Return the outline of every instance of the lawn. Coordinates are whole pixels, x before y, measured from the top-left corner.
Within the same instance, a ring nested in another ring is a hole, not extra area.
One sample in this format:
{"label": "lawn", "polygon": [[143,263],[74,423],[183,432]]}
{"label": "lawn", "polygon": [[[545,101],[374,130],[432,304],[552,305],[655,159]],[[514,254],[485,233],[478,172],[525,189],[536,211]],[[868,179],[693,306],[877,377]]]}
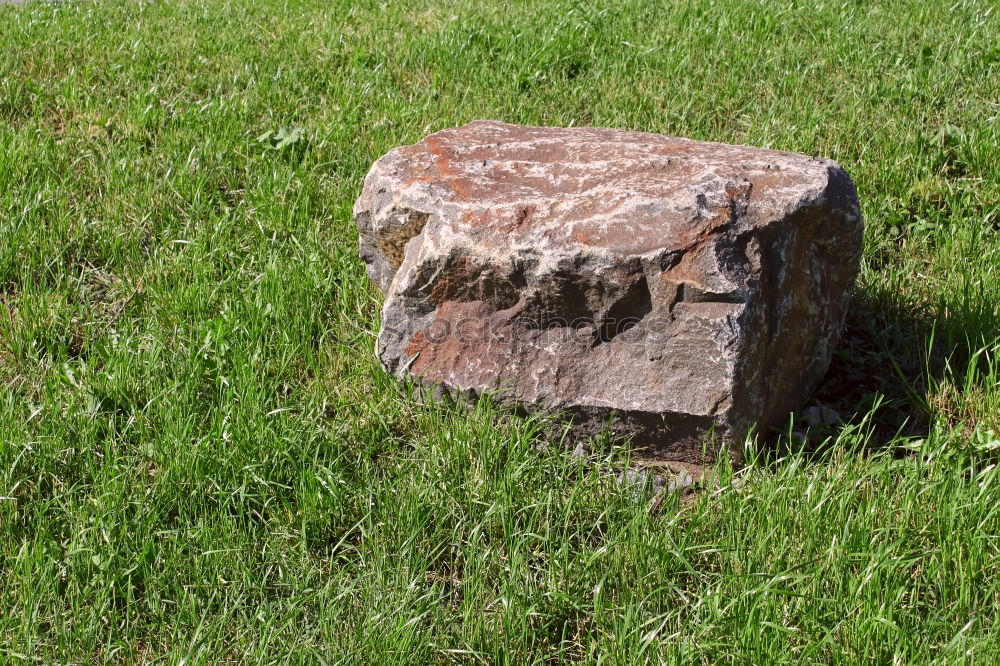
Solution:
{"label": "lawn", "polygon": [[[1000,11],[991,0],[844,2],[709,0],[588,2],[224,0],[197,2],[42,2],[0,7],[0,498],[0,663],[608,663],[991,663],[1000,657],[1000,472],[995,465],[1000,447]],[[652,506],[651,493],[600,471],[623,464],[627,449],[612,442],[594,443],[606,463],[586,466],[561,446],[540,446],[541,419],[509,416],[484,401],[474,409],[414,404],[379,368],[373,354],[381,297],[365,276],[350,211],[368,166],[392,147],[479,117],[531,124],[610,126],[803,152],[839,160],[857,183],[867,225],[862,273],[843,342],[817,398],[846,418],[820,445],[759,450],[742,471],[720,465],[717,485]]]}

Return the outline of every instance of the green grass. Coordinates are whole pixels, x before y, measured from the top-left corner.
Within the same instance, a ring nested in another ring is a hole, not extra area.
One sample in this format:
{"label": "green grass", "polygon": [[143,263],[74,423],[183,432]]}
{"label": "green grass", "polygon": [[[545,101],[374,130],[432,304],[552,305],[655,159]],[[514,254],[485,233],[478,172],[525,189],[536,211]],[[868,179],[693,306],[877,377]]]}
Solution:
{"label": "green grass", "polygon": [[[1000,431],[1000,10],[989,0],[802,3],[729,0],[582,2],[233,2],[73,2],[0,7],[0,500],[0,663],[187,663],[670,662],[990,663],[1000,657],[1000,522],[996,460]],[[819,454],[762,454],[737,476],[723,467],[719,486],[686,502],[672,496],[651,516],[650,497],[574,460],[561,448],[535,445],[541,423],[503,416],[484,401],[475,411],[415,405],[379,370],[372,353],[380,302],[358,259],[350,210],[367,167],[391,147],[476,117],[552,125],[596,124],[805,152],[839,160],[857,182],[867,221],[865,261],[845,339],[818,397],[849,417]],[[274,135],[282,127],[302,130],[281,148]]]}

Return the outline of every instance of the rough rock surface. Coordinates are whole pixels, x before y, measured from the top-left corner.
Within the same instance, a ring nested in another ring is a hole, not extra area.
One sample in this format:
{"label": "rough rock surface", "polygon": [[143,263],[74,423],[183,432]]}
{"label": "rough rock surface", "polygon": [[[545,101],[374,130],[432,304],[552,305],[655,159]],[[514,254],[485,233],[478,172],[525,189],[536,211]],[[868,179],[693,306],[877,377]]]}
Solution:
{"label": "rough rock surface", "polygon": [[479,120],[391,151],[372,166],[354,210],[364,262],[385,297],[376,353],[387,371],[458,394],[497,390],[519,404],[560,410],[572,418],[578,435],[609,428],[655,459],[707,462],[724,442],[736,449],[749,428],[778,425],[808,398],[828,367],[841,330],[859,264],[863,225],[853,182],[835,162],[796,154],[600,128],[539,128]]}

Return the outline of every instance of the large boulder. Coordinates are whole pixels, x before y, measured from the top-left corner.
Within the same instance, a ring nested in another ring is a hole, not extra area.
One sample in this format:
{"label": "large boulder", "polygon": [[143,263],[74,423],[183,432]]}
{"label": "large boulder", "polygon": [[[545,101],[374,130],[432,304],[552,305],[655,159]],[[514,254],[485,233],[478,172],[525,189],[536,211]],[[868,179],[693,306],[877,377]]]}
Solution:
{"label": "large boulder", "polygon": [[363,258],[371,278],[386,295],[376,353],[386,371],[455,394],[495,391],[518,405],[560,411],[572,419],[575,435],[609,429],[656,459],[706,463],[726,444],[737,457],[747,431],[781,425],[810,395],[827,369],[842,327],[861,256],[863,224],[854,185],[835,162],[797,154],[601,128],[543,128],[477,121],[392,150],[372,166],[354,210]]}

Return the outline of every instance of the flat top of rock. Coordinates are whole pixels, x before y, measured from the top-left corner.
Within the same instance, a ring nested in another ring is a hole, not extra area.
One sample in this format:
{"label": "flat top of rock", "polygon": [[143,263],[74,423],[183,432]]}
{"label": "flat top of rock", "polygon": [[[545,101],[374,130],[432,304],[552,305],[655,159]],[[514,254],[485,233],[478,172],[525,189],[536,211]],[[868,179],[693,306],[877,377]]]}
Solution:
{"label": "flat top of rock", "polygon": [[[454,232],[480,237],[489,246],[501,231],[506,243],[522,241],[541,246],[583,245],[627,255],[686,246],[717,226],[737,222],[741,225],[765,224],[793,209],[820,202],[833,170],[841,171],[836,162],[797,154],[758,148],[703,142],[646,133],[599,128],[554,128],[521,126],[492,121],[476,121],[463,126],[438,132],[415,144],[396,148],[376,163],[368,177],[369,188],[391,190],[397,201],[419,210],[443,211]],[[379,188],[379,179],[390,187]]]}

